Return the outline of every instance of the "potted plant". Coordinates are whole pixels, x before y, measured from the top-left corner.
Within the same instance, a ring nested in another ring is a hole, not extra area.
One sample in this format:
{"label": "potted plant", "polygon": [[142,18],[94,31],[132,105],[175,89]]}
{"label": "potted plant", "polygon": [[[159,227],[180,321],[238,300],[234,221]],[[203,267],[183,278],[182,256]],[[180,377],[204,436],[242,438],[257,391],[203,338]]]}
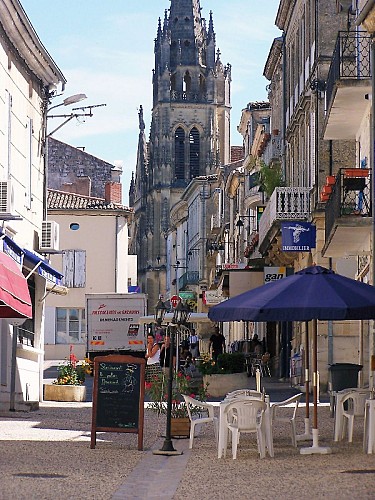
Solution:
{"label": "potted plant", "polygon": [[211,358],[210,353],[201,353],[201,361],[198,367],[203,376],[203,382],[209,389],[211,395],[215,397],[225,396],[227,393],[237,389],[243,389],[248,387],[248,380],[246,370],[246,360],[243,353],[223,353],[218,356],[217,362]]}
{"label": "potted plant", "polygon": [[51,401],[85,401],[86,397],[86,388],[84,385],[86,373],[89,373],[90,365],[86,361],[80,362],[73,352],[73,347],[71,344],[69,358],[64,364],[58,366],[57,370],[58,374],[57,378],[51,385],[45,385],[45,390],[44,399]]}
{"label": "potted plant", "polygon": [[[202,383],[193,391],[191,377],[180,372],[175,375],[173,382],[172,389],[171,431],[171,435],[175,437],[178,436],[188,437],[190,433],[190,422],[185,402],[182,396],[184,394],[201,401],[206,401],[208,396],[207,390],[207,386]],[[148,407],[159,415],[167,413],[167,388],[168,380],[163,373],[156,375],[145,385],[146,391],[152,401]],[[202,411],[198,408],[192,410],[192,414],[197,414]]]}
{"label": "potted plant", "polygon": [[277,164],[272,167],[270,167],[263,162],[261,162],[261,166],[259,171],[260,185],[263,192],[270,198],[275,188],[284,186],[285,184],[283,177],[282,169],[280,164]]}

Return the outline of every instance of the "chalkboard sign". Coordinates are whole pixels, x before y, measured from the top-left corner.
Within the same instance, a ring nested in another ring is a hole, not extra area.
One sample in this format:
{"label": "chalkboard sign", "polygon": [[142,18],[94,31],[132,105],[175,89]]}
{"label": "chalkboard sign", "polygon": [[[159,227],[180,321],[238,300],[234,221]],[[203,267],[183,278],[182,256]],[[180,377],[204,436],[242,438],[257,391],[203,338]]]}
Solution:
{"label": "chalkboard sign", "polygon": [[138,449],[143,450],[144,395],[145,359],[126,355],[108,355],[94,357],[94,381],[93,404],[91,439],[91,448],[95,448],[96,442],[96,432],[100,431],[109,432],[125,432],[138,434]]}

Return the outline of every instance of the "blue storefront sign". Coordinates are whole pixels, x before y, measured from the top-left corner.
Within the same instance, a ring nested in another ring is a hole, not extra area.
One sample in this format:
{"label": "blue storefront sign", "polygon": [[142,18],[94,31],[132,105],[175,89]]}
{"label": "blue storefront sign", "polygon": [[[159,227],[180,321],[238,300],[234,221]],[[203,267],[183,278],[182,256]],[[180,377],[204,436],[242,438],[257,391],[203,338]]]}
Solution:
{"label": "blue storefront sign", "polygon": [[282,223],[282,251],[289,252],[287,251],[296,252],[300,251],[304,252],[312,250],[311,249],[316,247],[316,227],[309,222],[297,221],[287,222]]}
{"label": "blue storefront sign", "polygon": [[3,252],[10,256],[10,257],[22,267],[23,261],[23,252],[21,248],[16,244],[8,237],[4,235],[3,240]]}

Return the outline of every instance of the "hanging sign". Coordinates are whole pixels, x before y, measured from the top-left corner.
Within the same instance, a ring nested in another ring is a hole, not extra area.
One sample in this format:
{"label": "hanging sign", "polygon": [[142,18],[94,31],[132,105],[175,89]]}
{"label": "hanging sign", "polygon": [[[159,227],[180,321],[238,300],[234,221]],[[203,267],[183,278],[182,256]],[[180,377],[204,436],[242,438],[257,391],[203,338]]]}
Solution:
{"label": "hanging sign", "polygon": [[292,222],[282,222],[282,251],[287,252],[289,251],[294,252],[304,252],[309,251],[313,248],[316,248],[316,227],[309,222],[296,221]]}

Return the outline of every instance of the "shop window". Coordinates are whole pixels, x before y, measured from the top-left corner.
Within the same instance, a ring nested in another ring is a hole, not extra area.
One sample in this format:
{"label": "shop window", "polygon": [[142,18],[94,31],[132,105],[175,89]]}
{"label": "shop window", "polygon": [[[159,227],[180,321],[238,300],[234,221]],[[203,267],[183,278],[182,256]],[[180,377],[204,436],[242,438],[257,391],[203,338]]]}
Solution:
{"label": "shop window", "polygon": [[55,329],[56,333],[56,344],[75,344],[84,342],[86,329],[85,309],[75,308],[56,308],[56,325]]}

